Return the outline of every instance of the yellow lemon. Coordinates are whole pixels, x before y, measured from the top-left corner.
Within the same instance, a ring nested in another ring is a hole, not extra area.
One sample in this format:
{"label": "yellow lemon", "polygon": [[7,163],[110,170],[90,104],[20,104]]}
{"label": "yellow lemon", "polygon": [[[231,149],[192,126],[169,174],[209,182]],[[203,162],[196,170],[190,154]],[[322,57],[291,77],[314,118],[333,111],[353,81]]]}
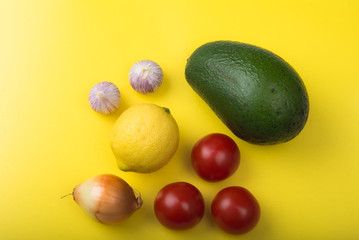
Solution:
{"label": "yellow lemon", "polygon": [[154,104],[145,104],[134,105],[123,112],[115,123],[111,136],[111,148],[116,158],[119,169],[126,171],[145,173],[149,173],[158,170],[168,163],[175,153],[177,149],[179,141],[179,132],[178,125],[168,109]]}

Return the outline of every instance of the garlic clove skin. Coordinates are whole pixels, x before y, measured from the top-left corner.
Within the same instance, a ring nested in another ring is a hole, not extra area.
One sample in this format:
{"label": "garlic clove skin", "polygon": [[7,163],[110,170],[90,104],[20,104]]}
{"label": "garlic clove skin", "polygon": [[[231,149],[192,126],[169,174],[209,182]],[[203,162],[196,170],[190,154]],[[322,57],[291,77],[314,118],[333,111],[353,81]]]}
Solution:
{"label": "garlic clove skin", "polygon": [[111,174],[104,174],[89,179],[79,184],[74,188],[73,195],[73,199],[88,216],[94,220],[106,224],[116,224],[125,220],[129,217],[142,206],[142,200],[139,194],[137,197],[136,194],[130,186],[123,179]]}
{"label": "garlic clove skin", "polygon": [[113,112],[119,107],[121,96],[120,92],[117,86],[114,84],[110,82],[105,81],[99,83],[92,87],[89,94],[88,98],[91,108],[95,111],[102,114],[109,114]]}
{"label": "garlic clove skin", "polygon": [[133,89],[140,93],[145,94],[153,92],[162,84],[163,78],[163,72],[161,68],[156,62],[149,60],[143,60],[136,62],[131,68],[129,73],[129,77],[130,83]]}

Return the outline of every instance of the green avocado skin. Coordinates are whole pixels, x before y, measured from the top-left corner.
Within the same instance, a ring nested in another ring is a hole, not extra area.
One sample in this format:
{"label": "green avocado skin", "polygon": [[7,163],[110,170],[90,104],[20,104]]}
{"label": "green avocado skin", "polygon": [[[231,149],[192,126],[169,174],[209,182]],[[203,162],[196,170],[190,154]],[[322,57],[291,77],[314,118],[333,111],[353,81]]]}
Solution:
{"label": "green avocado skin", "polygon": [[268,145],[286,142],[297,136],[305,126],[309,112],[309,106],[308,95],[304,84],[300,77],[290,65],[274,53],[259,47],[243,43],[228,41],[217,41],[205,44],[194,51],[187,61],[185,72],[185,78],[194,91],[204,100],[231,131],[238,137],[250,143],[262,145]]}

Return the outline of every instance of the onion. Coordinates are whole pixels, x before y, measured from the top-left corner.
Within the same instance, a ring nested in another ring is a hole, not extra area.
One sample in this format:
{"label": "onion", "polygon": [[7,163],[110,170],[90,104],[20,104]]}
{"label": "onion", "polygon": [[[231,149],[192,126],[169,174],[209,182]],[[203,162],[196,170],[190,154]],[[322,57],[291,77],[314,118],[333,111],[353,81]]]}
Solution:
{"label": "onion", "polygon": [[135,192],[126,181],[114,175],[108,174],[104,174],[89,179],[77,185],[74,189],[72,194],[74,200],[87,215],[97,221],[106,224],[114,224],[119,223],[131,216],[134,212],[140,208],[143,203],[140,194]]}
{"label": "onion", "polygon": [[153,92],[162,84],[163,76],[163,72],[160,66],[156,63],[152,61],[148,60],[143,60],[138,62],[137,62],[133,65],[131,69],[130,68],[129,77],[130,83],[133,89],[140,93],[146,94],[152,92]]}

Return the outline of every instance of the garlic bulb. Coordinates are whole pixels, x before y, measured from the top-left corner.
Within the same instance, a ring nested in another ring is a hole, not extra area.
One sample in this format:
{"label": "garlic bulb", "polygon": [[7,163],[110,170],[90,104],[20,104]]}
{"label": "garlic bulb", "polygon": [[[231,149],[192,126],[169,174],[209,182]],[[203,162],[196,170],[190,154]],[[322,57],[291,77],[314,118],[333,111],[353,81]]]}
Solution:
{"label": "garlic bulb", "polygon": [[92,89],[91,89],[88,97],[90,105],[94,111],[95,111],[102,114],[109,114],[113,112],[119,107],[121,95],[119,90],[116,85],[110,82],[101,82],[92,87]]}
{"label": "garlic bulb", "polygon": [[146,94],[149,93],[153,92],[162,84],[163,76],[163,72],[160,66],[156,63],[152,61],[148,60],[143,60],[138,62],[137,62],[133,65],[131,69],[130,68],[129,77],[130,83],[133,89],[140,93]]}
{"label": "garlic bulb", "polygon": [[123,179],[111,174],[103,174],[89,179],[76,186],[73,191],[73,199],[88,216],[97,221],[106,224],[114,224],[119,223],[126,219],[139,209],[143,203],[140,194],[137,194]]}

